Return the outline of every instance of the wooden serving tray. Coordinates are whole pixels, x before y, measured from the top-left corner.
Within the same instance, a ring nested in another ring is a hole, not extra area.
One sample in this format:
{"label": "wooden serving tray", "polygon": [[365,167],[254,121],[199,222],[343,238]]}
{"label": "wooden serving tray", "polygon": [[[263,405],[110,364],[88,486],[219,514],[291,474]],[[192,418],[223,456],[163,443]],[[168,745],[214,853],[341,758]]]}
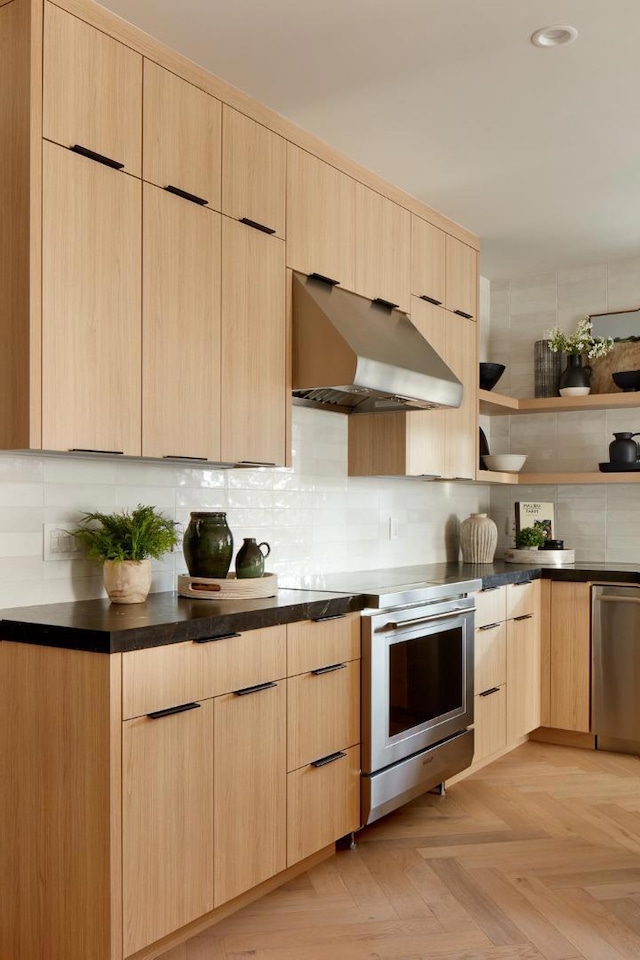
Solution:
{"label": "wooden serving tray", "polygon": [[525,564],[529,564],[537,566],[544,566],[555,567],[575,563],[575,551],[572,549],[552,550],[522,549],[509,548],[505,551],[504,558],[505,562]]}
{"label": "wooden serving tray", "polygon": [[185,597],[202,599],[229,600],[257,599],[275,596],[277,592],[277,575],[272,573],[266,573],[260,578],[246,578],[237,579],[235,574],[231,573],[225,578],[199,578],[184,574],[178,575],[178,594]]}

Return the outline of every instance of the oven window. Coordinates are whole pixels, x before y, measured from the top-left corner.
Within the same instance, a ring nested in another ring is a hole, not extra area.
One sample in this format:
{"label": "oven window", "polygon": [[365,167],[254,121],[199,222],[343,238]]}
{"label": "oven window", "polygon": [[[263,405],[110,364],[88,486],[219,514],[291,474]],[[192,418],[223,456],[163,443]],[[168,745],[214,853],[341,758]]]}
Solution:
{"label": "oven window", "polygon": [[389,648],[389,736],[392,737],[462,707],[464,694],[463,685],[463,627],[459,626],[453,629],[445,630],[391,644]]}

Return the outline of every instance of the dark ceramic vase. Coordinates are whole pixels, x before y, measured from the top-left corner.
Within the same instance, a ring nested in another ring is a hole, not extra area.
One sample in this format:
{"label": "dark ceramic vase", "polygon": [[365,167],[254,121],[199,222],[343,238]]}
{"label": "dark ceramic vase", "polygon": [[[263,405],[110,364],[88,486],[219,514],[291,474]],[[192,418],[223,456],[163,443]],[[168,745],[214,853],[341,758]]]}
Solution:
{"label": "dark ceramic vase", "polygon": [[[238,552],[235,562],[236,575],[238,579],[243,578],[255,578],[262,577],[264,573],[264,559],[270,555],[270,548],[269,544],[265,542],[257,544],[255,538],[244,538],[243,545]],[[266,548],[266,552],[261,551],[264,546]]]}
{"label": "dark ceramic vase", "polygon": [[590,366],[583,366],[582,355],[567,355],[567,366],[560,377],[559,384],[559,389],[572,388],[590,388],[591,376],[592,370]]}
{"label": "dark ceramic vase", "polygon": [[628,432],[619,432],[614,434],[615,439],[609,445],[609,452],[610,462],[615,463],[635,463],[638,459],[638,445],[632,437],[640,435],[640,434]]}
{"label": "dark ceramic vase", "polygon": [[226,512],[193,512],[183,540],[183,551],[189,574],[194,577],[213,578],[225,578],[229,570],[233,554],[233,538],[226,519]]}

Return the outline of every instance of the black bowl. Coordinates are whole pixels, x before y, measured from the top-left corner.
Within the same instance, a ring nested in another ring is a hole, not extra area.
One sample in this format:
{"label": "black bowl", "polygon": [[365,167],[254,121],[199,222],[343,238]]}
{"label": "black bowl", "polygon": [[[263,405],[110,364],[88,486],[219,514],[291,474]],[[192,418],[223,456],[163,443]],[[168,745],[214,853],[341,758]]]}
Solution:
{"label": "black bowl", "polygon": [[496,385],[506,368],[503,364],[484,362],[479,363],[479,383],[480,389],[490,391]]}
{"label": "black bowl", "polygon": [[640,370],[635,370],[633,371],[622,371],[612,373],[612,377],[615,384],[625,392],[640,391]]}

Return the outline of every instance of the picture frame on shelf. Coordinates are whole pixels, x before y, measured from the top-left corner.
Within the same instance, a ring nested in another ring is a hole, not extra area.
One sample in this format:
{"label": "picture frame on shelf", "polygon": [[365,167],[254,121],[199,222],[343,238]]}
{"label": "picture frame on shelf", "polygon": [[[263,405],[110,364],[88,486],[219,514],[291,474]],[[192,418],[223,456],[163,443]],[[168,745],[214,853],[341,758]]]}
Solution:
{"label": "picture frame on shelf", "polygon": [[530,501],[516,501],[515,506],[515,528],[517,534],[522,529],[529,527],[542,527],[545,533],[546,539],[554,539],[555,517],[554,504],[550,502]]}

